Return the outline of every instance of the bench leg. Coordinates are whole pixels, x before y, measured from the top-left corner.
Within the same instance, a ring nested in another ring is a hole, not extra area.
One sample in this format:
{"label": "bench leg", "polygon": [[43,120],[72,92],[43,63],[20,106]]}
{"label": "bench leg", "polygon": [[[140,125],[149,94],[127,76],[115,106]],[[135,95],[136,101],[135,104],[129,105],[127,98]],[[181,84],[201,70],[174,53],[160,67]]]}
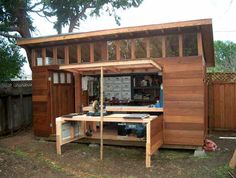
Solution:
{"label": "bench leg", "polygon": [[62,126],[61,118],[56,118],[56,148],[57,154],[61,155],[61,144],[62,140],[61,135],[62,132],[61,127],[62,129],[61,124]]}
{"label": "bench leg", "polygon": [[151,161],[150,148],[150,144],[146,144],[146,166],[147,168],[151,167]]}
{"label": "bench leg", "polygon": [[151,130],[151,126],[149,121],[146,126],[146,166],[147,168],[151,167],[151,147],[150,149],[151,141],[151,136],[150,138]]}

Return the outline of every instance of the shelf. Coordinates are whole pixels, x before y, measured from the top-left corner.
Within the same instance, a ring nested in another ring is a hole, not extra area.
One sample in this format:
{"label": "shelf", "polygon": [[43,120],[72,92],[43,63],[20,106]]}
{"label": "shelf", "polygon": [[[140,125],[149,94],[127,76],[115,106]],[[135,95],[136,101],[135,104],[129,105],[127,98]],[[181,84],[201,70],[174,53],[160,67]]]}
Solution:
{"label": "shelf", "polygon": [[[130,141],[134,141],[145,142],[145,138],[137,138],[137,136],[135,135],[130,135],[132,134],[125,136],[119,136],[116,129],[104,129],[103,134],[103,139],[106,140],[115,140]],[[99,129],[96,133],[95,131],[91,137],[88,138],[99,139],[100,139],[100,132]]]}
{"label": "shelf", "polygon": [[156,102],[156,100],[154,99],[149,100],[141,99],[134,99],[131,101],[142,102]]}
{"label": "shelf", "polygon": [[159,89],[161,87],[157,86],[145,86],[147,87],[143,86],[145,87],[133,87],[133,89]]}

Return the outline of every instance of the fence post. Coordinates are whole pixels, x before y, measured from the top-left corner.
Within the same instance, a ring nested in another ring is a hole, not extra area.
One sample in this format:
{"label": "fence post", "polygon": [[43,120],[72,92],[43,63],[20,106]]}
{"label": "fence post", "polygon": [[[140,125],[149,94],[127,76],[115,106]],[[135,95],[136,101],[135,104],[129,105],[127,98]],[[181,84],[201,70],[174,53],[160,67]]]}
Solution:
{"label": "fence post", "polygon": [[13,135],[13,129],[14,125],[13,124],[12,109],[12,99],[11,94],[9,97],[8,95],[7,104],[7,117],[9,122],[10,120],[10,126],[9,127],[11,128],[9,128],[11,131],[11,135]]}
{"label": "fence post", "polygon": [[23,96],[22,91],[20,91],[20,110],[21,114],[20,112],[21,116],[21,122],[22,120],[24,124],[25,123],[24,116],[24,109]]}

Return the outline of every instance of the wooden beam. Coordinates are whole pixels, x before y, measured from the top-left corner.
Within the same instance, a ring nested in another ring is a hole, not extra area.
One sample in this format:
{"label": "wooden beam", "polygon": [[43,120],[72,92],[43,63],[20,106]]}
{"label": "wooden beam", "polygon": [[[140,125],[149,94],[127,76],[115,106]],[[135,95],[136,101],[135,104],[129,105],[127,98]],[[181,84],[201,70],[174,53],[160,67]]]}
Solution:
{"label": "wooden beam", "polygon": [[77,63],[79,63],[80,65],[81,61],[81,47],[78,43],[77,48]]}
{"label": "wooden beam", "polygon": [[163,35],[162,38],[162,57],[165,58],[166,56],[166,36]]}
{"label": "wooden beam", "polygon": [[116,47],[115,50],[116,48],[116,60],[120,61],[121,57],[120,52],[120,41],[116,41],[115,43]]}
{"label": "wooden beam", "polygon": [[135,55],[135,40],[133,38],[131,41],[131,59],[135,59],[136,58]]}
{"label": "wooden beam", "polygon": [[103,67],[101,67],[100,84],[100,107],[101,105],[100,114],[100,159],[103,160]]}
{"label": "wooden beam", "polygon": [[179,56],[182,57],[183,57],[183,34],[179,34],[178,38],[179,36]]}
{"label": "wooden beam", "polygon": [[46,48],[42,48],[42,65],[44,66],[46,63]]}
{"label": "wooden beam", "polygon": [[116,68],[114,67],[110,67],[106,69],[116,73],[120,71]]}
{"label": "wooden beam", "polygon": [[81,72],[75,69],[66,69],[64,70],[72,73],[79,73]]}
{"label": "wooden beam", "polygon": [[[122,71],[120,70],[131,69],[129,70],[134,69],[144,69],[159,68],[161,67],[157,67],[156,68],[157,64],[148,64],[144,65],[132,65],[120,66],[116,66],[104,67],[103,70],[106,71],[111,71],[116,73]],[[100,71],[100,67],[94,67],[92,68],[82,68],[70,69],[66,69],[64,70],[73,72],[73,70],[77,70],[77,72],[80,71],[80,72],[91,71]]]}
{"label": "wooden beam", "polygon": [[152,60],[150,60],[152,65],[158,69],[160,71],[162,71],[162,67],[154,61]]}
{"label": "wooden beam", "polygon": [[31,64],[32,66],[36,66],[36,54],[35,49],[32,49],[31,52]]}
{"label": "wooden beam", "polygon": [[58,64],[57,55],[57,47],[53,47],[53,62],[54,66],[56,64]]}
{"label": "wooden beam", "polygon": [[78,64],[62,65],[58,68],[60,69],[77,69],[75,68],[80,69],[92,68],[105,67],[110,67],[127,66],[140,65],[153,64],[152,60],[148,59],[144,59],[146,60],[138,60],[124,61],[120,61],[104,62],[95,63],[85,64]]}
{"label": "wooden beam", "polygon": [[75,112],[79,113],[80,111],[81,113],[82,107],[82,94],[81,96],[82,92],[81,75],[77,73],[74,74],[75,86]]}
{"label": "wooden beam", "polygon": [[198,56],[203,56],[203,47],[202,43],[203,45],[202,41],[202,37],[201,32],[198,32],[197,35],[197,42],[198,46],[197,44],[198,48]]}
{"label": "wooden beam", "polygon": [[65,56],[64,55],[65,59],[65,64],[69,64],[69,46],[65,46],[64,49],[64,54]]}
{"label": "wooden beam", "polygon": [[92,43],[90,43],[90,63],[94,63],[94,44]]}
{"label": "wooden beam", "polygon": [[149,58],[150,58],[150,39],[148,38],[146,38],[146,57]]}

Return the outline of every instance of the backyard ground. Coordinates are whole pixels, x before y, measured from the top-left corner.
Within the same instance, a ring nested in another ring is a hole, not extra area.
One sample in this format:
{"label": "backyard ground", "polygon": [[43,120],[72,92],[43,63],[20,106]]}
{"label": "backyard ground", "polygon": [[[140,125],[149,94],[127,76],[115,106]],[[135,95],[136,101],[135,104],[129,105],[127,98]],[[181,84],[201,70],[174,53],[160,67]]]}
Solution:
{"label": "backyard ground", "polygon": [[[209,135],[209,138],[215,141],[219,148],[216,152],[207,153],[207,156],[203,157],[193,157],[193,151],[187,150],[178,150],[162,149],[155,154],[152,158],[152,167],[148,169],[145,166],[144,157],[145,159],[145,152],[144,148],[127,147],[107,146],[104,147],[104,160],[102,163],[99,158],[99,146],[92,147],[86,144],[71,143],[63,146],[62,155],[60,156],[56,154],[55,142],[51,142],[35,139],[31,131],[24,131],[12,137],[0,138],[0,178],[11,177],[18,177],[22,178],[35,177],[85,177],[89,178],[106,177],[126,177],[130,178],[141,177],[141,178],[148,177],[174,178],[183,177],[198,177],[202,178],[227,177],[227,173],[229,169],[228,163],[231,158],[236,147],[236,140],[225,140],[219,139],[219,133],[213,135]],[[229,136],[236,136],[236,132],[232,135]]]}

